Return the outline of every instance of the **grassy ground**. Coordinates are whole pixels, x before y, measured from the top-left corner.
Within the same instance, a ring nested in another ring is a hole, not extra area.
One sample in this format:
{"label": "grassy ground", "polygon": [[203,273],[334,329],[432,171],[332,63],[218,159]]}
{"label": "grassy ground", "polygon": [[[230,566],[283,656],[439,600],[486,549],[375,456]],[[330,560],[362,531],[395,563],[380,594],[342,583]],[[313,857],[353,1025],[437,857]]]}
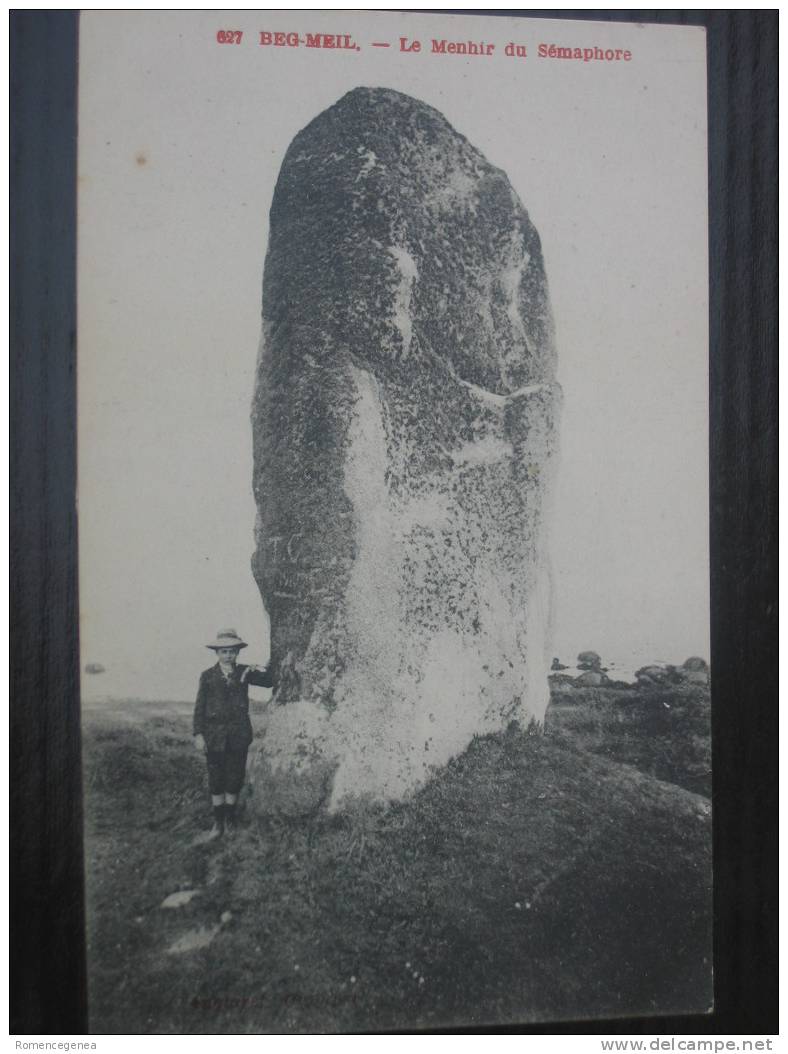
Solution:
{"label": "grassy ground", "polygon": [[607,688],[579,688],[560,684],[554,686],[546,723],[547,732],[569,748],[586,750],[614,760],[634,765],[642,772],[710,797],[711,789],[710,697],[708,688],[691,684],[666,687],[613,689]]}
{"label": "grassy ground", "polygon": [[[209,822],[202,760],[191,751],[188,707],[131,703],[85,713],[85,755],[91,1023],[93,1033],[338,1032],[704,1010],[710,1003],[710,811],[708,799],[585,749],[600,744],[584,727],[574,735],[568,711],[556,720],[553,706],[546,736],[515,732],[479,739],[408,803],[363,813],[285,822],[251,818],[231,841],[197,846],[195,837]],[[198,890],[188,904],[172,911],[159,905],[176,890]]]}

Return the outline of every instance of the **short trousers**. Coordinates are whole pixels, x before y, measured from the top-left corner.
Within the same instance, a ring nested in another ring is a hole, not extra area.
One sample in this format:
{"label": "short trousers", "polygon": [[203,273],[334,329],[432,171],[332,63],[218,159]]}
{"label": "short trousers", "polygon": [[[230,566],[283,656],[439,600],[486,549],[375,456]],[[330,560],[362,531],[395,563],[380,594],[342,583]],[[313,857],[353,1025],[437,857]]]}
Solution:
{"label": "short trousers", "polygon": [[207,760],[210,794],[217,795],[226,793],[235,795],[239,793],[244,781],[248,748],[244,747],[240,750],[207,751]]}

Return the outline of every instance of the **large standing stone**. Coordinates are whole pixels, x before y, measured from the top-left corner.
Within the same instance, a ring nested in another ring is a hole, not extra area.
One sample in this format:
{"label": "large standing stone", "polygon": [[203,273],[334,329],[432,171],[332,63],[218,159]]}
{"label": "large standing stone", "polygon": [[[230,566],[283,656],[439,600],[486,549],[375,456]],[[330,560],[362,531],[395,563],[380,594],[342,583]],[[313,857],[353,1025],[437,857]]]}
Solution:
{"label": "large standing stone", "polygon": [[295,137],[285,157],[273,199],[263,291],[263,337],[253,412],[257,522],[254,570],[271,622],[271,646],[278,686],[264,745],[251,770],[261,807],[307,808],[324,799],[333,807],[354,794],[382,799],[401,796],[480,734],[519,722],[541,721],[548,701],[549,583],[545,538],[559,405],[552,321],[539,236],[504,173],[493,166],[433,108],[392,90],[358,88],[316,118]]}

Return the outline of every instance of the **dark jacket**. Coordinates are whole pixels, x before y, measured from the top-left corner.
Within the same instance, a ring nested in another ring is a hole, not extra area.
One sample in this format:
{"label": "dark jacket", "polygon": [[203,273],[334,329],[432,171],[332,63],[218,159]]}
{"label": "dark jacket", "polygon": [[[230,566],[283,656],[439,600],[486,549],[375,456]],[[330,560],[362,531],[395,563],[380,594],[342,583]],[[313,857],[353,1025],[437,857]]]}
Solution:
{"label": "dark jacket", "polygon": [[201,674],[194,714],[193,735],[202,734],[209,751],[242,750],[248,747],[253,737],[249,713],[248,689],[250,684],[266,687],[273,687],[273,679],[267,667],[262,673],[238,663],[228,683],[218,663]]}

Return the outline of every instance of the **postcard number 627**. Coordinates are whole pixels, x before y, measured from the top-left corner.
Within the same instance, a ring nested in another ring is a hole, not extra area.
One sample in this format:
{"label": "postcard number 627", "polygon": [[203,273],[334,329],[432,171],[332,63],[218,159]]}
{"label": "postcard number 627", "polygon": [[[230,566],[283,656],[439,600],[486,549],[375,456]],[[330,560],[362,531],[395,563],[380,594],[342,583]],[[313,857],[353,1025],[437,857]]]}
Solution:
{"label": "postcard number 627", "polygon": [[217,42],[220,44],[240,44],[242,39],[243,31],[237,30],[224,30],[220,29],[216,35]]}

